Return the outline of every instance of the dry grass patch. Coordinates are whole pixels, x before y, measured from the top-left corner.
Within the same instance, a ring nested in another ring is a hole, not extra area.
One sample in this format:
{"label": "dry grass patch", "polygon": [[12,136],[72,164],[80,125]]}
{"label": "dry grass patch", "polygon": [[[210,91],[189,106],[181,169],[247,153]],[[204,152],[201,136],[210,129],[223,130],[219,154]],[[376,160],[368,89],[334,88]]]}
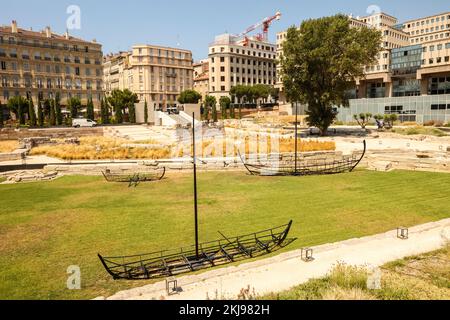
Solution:
{"label": "dry grass patch", "polygon": [[[298,140],[298,144],[297,144],[299,152],[303,152],[326,151],[336,151],[336,146],[335,142],[331,141],[306,140]],[[280,153],[289,152],[295,152],[295,138],[281,138],[280,141]]]}
{"label": "dry grass patch", "polygon": [[84,138],[80,138],[80,145],[70,144],[63,144],[44,146],[40,146],[32,149],[31,155],[45,155],[65,160],[95,160],[116,159],[120,160],[129,159],[156,159],[167,158],[170,154],[171,150],[167,147],[148,149],[125,147],[122,146],[130,141],[123,139],[117,139],[102,137],[86,137]]}
{"label": "dry grass patch", "polygon": [[285,300],[408,300],[450,300],[450,245],[446,248],[426,254],[410,257],[392,262],[381,267],[382,272],[381,279],[381,289],[373,290],[367,288],[368,272],[366,268],[346,265],[341,263],[336,265],[326,277],[309,281],[301,285],[280,293],[268,295],[262,298]]}
{"label": "dry grass patch", "polygon": [[7,153],[11,152],[15,150],[19,147],[18,141],[16,140],[7,140],[5,141],[0,141],[0,153]]}

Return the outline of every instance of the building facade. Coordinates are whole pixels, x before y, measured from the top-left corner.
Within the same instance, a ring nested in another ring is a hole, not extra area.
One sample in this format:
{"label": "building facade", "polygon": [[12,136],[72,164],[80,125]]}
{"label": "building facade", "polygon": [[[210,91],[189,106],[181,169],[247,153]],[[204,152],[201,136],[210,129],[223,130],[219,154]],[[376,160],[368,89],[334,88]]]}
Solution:
{"label": "building facade", "polygon": [[[355,85],[350,102],[350,108],[337,107],[339,114],[338,119],[342,121],[352,121],[353,115],[362,112],[381,113],[379,114],[397,113],[401,121],[414,121],[421,123],[433,120],[445,122],[450,121],[450,105],[448,99],[450,91],[450,11],[440,14],[399,23],[396,18],[384,13],[379,13],[364,17],[349,18],[352,27],[366,27],[375,28],[381,31],[382,35],[381,51],[378,56],[377,63],[365,67],[365,77],[361,79],[355,79]],[[286,32],[277,34],[277,55],[282,56],[282,46],[286,36]],[[277,85],[283,93],[282,77],[278,77]]]}
{"label": "building facade", "polygon": [[40,32],[18,28],[17,22],[13,21],[10,26],[0,26],[0,71],[1,89],[0,102],[4,104],[13,96],[21,96],[33,99],[36,107],[39,100],[55,98],[58,92],[62,105],[67,105],[67,100],[73,97],[81,98],[82,104],[86,104],[88,99],[92,98],[95,107],[98,108],[103,92],[102,46],[95,41],[90,42],[70,36],[67,31],[63,36],[53,33],[49,26]]}
{"label": "building facade", "polygon": [[214,42],[209,47],[209,94],[216,97],[217,101],[223,96],[230,96],[230,91],[233,86],[240,85],[250,85],[263,84],[273,86],[276,82],[276,45],[259,40],[255,37],[243,39],[229,34],[224,34],[216,37]]}
{"label": "building facade", "polygon": [[165,109],[167,106],[175,104],[180,93],[185,90],[193,88],[193,64],[191,51],[182,49],[164,47],[149,45],[135,45],[130,52],[123,52],[112,55],[108,55],[104,58],[103,65],[105,91],[108,96],[114,89],[118,89],[122,90],[127,89],[137,94],[140,101],[146,100],[148,104],[159,109]]}
{"label": "building facade", "polygon": [[209,96],[209,64],[208,59],[205,59],[205,60],[198,61],[200,62],[194,64],[194,90],[195,90],[201,94],[203,102],[208,94]]}

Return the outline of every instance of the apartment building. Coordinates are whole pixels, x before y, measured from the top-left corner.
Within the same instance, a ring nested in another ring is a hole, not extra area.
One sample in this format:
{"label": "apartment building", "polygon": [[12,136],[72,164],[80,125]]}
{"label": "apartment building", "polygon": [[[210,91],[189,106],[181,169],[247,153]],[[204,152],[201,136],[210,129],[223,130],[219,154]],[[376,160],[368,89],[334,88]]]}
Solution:
{"label": "apartment building", "polygon": [[276,85],[276,46],[271,43],[263,41],[255,37],[243,38],[228,34],[223,34],[216,37],[214,42],[209,45],[209,94],[216,97],[217,101],[223,96],[230,96],[230,91],[233,86],[240,85],[255,85],[257,84]]}
{"label": "apartment building", "polygon": [[0,102],[4,104],[13,96],[21,96],[33,99],[36,107],[39,100],[54,98],[58,92],[61,99],[61,104],[65,105],[70,97],[79,97],[83,104],[87,104],[87,99],[92,98],[95,106],[98,107],[103,94],[102,53],[102,45],[94,41],[87,41],[73,37],[67,32],[63,35],[59,35],[51,31],[50,27],[46,27],[43,31],[35,31],[19,28],[16,21],[12,21],[11,26],[0,26],[0,73],[1,87]]}
{"label": "apartment building", "polygon": [[[339,114],[338,119],[344,121],[351,121],[354,114],[362,112],[381,113],[397,113],[401,121],[415,121],[420,123],[432,120],[446,122],[450,121],[450,11],[432,16],[416,19],[401,23],[394,17],[382,12],[363,17],[349,17],[351,27],[368,27],[375,28],[381,31],[382,35],[381,51],[375,64],[365,67],[365,77],[361,79],[355,79],[355,87],[352,93],[353,97],[350,101],[350,108],[344,108],[338,107]],[[277,34],[277,52],[278,58],[283,54],[282,46],[286,36],[286,32]],[[282,78],[278,77],[277,86],[281,91],[281,97],[286,102],[283,92]]]}
{"label": "apartment building", "polygon": [[123,52],[116,54],[108,55],[104,58],[103,65],[105,91],[108,96],[114,88],[122,90],[127,89],[137,94],[140,101],[146,100],[149,104],[159,109],[164,109],[168,106],[176,104],[177,98],[182,91],[193,88],[193,63],[191,51],[177,48],[173,48],[150,45],[135,45],[130,52]]}
{"label": "apartment building", "polygon": [[194,69],[194,80],[193,85],[195,90],[201,94],[203,102],[209,93],[209,63],[208,59],[206,59],[198,62],[193,65]]}

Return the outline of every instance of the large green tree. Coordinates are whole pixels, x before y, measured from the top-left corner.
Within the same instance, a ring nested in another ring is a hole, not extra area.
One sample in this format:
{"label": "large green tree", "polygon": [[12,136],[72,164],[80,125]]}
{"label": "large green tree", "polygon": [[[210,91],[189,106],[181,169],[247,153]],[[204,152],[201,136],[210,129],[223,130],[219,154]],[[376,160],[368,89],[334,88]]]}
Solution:
{"label": "large green tree", "polygon": [[201,94],[194,90],[186,90],[182,92],[178,98],[178,102],[181,104],[197,104],[202,97]]}
{"label": "large green tree", "polygon": [[351,28],[348,16],[340,14],[334,16],[303,21],[299,29],[293,27],[289,28],[281,57],[281,72],[287,97],[290,101],[308,104],[307,119],[309,125],[315,126],[320,130],[322,135],[326,134],[328,128],[337,116],[332,106],[348,106],[348,90],[354,88],[354,79],[364,77],[364,66],[375,64],[377,55],[381,50],[381,32],[375,29],[364,27]]}
{"label": "large green tree", "polygon": [[28,100],[21,96],[14,96],[9,99],[7,103],[7,106],[11,112],[15,114],[17,120],[19,121],[20,125],[25,125],[25,115],[28,111],[28,109],[29,105]]}
{"label": "large green tree", "polygon": [[117,123],[123,123],[123,111],[128,110],[129,119],[131,123],[136,123],[135,110],[135,106],[134,108],[135,103],[139,102],[138,98],[136,94],[127,89],[123,90],[116,89],[112,91],[110,98],[108,96],[108,101],[113,107],[115,114],[115,118]]}

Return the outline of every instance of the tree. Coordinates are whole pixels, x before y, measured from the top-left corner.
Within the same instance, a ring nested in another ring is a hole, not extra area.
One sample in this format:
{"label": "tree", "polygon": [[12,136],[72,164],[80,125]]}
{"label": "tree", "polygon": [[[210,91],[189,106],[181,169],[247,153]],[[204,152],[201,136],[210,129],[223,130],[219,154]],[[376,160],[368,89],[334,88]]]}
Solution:
{"label": "tree", "polygon": [[366,126],[371,119],[372,118],[372,114],[370,113],[361,113],[358,115],[354,114],[354,118],[358,123],[361,127],[363,129],[367,128],[366,127]]}
{"label": "tree", "polygon": [[[223,120],[227,118],[227,109],[230,109],[231,101],[231,99],[230,98],[226,96],[222,96],[219,100],[219,102],[221,109],[222,118]],[[232,117],[231,113],[231,109],[230,112],[230,117]]]}
{"label": "tree", "polygon": [[70,115],[72,119],[74,119],[78,117],[78,113],[80,108],[81,108],[81,100],[77,97],[73,97],[68,100],[68,104],[70,111]]}
{"label": "tree", "polygon": [[38,123],[39,127],[43,127],[44,125],[44,113],[41,101],[40,99],[38,102],[38,114],[37,112]]}
{"label": "tree", "polygon": [[137,95],[133,93],[128,89],[122,90],[116,89],[112,91],[110,98],[108,96],[108,102],[113,106],[115,114],[116,122],[121,124],[123,121],[123,110],[128,109],[129,118],[130,122],[134,123],[136,122],[135,113],[135,109],[134,104],[139,102]]}
{"label": "tree", "polygon": [[208,118],[209,114],[209,110],[211,110],[213,121],[213,122],[217,122],[217,109],[216,107],[217,101],[215,97],[209,95],[205,97],[205,106],[206,112],[205,110],[206,116],[205,120],[209,120]]}
{"label": "tree", "polygon": [[201,94],[194,90],[186,90],[182,92],[178,98],[178,102],[181,104],[197,104],[202,97]]}
{"label": "tree", "polygon": [[30,97],[29,103],[29,107],[28,111],[29,117],[29,122],[30,126],[35,127],[37,124],[36,115],[34,107],[33,101]]}
{"label": "tree", "polygon": [[300,102],[308,105],[307,120],[310,126],[315,126],[320,130],[322,135],[326,134],[328,128],[336,117],[333,106],[348,106],[348,98],[347,91],[354,87],[354,79],[364,77],[364,66],[374,64],[378,53],[380,52],[381,32],[375,29],[365,27],[351,28],[348,17],[341,14],[335,16],[303,21],[299,29],[292,27],[288,30],[286,40],[283,45],[283,54],[281,58],[281,72],[287,97],[292,102]]}
{"label": "tree", "polygon": [[1,129],[4,125],[4,116],[3,111],[4,109],[3,104],[0,103],[0,127]]}
{"label": "tree", "polygon": [[250,89],[252,94],[252,96],[257,102],[259,101],[258,107],[259,106],[261,105],[261,103],[260,99],[263,99],[265,101],[267,100],[270,94],[270,91],[271,87],[267,85],[262,84],[258,84],[254,86],[253,85]]}
{"label": "tree", "polygon": [[383,118],[384,122],[384,127],[387,129],[392,129],[394,125],[394,122],[398,120],[398,115],[396,114],[385,114]]}
{"label": "tree", "polygon": [[55,107],[56,121],[56,125],[60,126],[61,125],[63,124],[63,117],[61,109],[60,100],[60,94],[58,93],[56,93],[55,100]]}
{"label": "tree", "polygon": [[86,119],[93,120],[94,120],[94,107],[92,99],[93,98],[89,98],[87,102],[86,111]]}
{"label": "tree", "polygon": [[7,103],[7,108],[8,106],[9,110],[15,114],[17,120],[19,121],[20,125],[25,125],[25,113],[27,113],[29,105],[28,104],[28,100],[24,98],[21,96],[14,96],[9,99]]}
{"label": "tree", "polygon": [[56,124],[56,116],[55,107],[56,105],[55,100],[51,100],[50,103],[50,111],[49,122],[50,126],[55,126]]}
{"label": "tree", "polygon": [[47,122],[51,121],[48,119],[50,119],[51,101],[49,99],[45,99],[43,102],[43,109],[44,117],[47,121]]}
{"label": "tree", "polygon": [[146,100],[145,99],[144,110],[144,120],[145,124],[148,124],[148,105]]}
{"label": "tree", "polygon": [[102,122],[105,124],[109,124],[110,122],[110,108],[107,101],[106,97],[103,99],[102,99],[104,102],[104,120]]}

